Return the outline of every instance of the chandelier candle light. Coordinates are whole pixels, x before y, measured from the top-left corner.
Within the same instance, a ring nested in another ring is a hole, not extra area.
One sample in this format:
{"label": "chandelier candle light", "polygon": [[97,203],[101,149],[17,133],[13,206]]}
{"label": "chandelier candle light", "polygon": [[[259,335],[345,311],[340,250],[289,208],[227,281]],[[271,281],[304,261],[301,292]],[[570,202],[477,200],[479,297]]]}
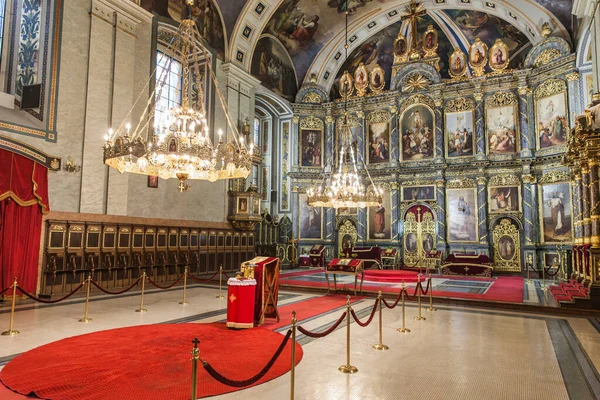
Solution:
{"label": "chandelier candle light", "polygon": [[[324,171],[324,177],[320,184],[307,190],[308,204],[314,207],[345,208],[360,208],[377,206],[382,203],[383,189],[376,187],[363,160],[364,168],[369,179],[370,184],[366,189],[357,170],[356,159],[359,154],[352,145],[352,131],[348,121],[347,100],[349,96],[342,94],[344,101],[344,120],[341,130],[342,142],[339,156],[337,172],[328,174]],[[348,58],[348,14],[346,10],[346,40],[345,45],[346,61]]]}
{"label": "chandelier candle light", "polygon": [[[190,188],[185,182],[188,178],[213,182],[224,179],[247,178],[250,172],[253,149],[252,143],[247,147],[233,122],[202,43],[202,39],[190,12],[194,0],[187,0],[188,17],[182,21],[169,46],[169,58],[148,101],[146,108],[133,132],[130,124],[124,121],[116,132],[111,128],[105,136],[104,153],[104,163],[119,171],[160,177],[164,179],[176,178],[180,181],[179,190],[183,192]],[[214,146],[205,110],[203,83],[201,68],[206,65],[233,136],[233,140],[225,143],[222,131],[218,130],[218,141]],[[168,90],[167,84],[171,68],[171,63],[176,54],[182,62],[182,105],[171,108],[167,117],[162,121],[154,121],[155,113],[154,100],[160,98],[163,89]],[[126,118],[130,117],[142,95],[141,94]],[[153,76],[141,92],[147,89]]]}

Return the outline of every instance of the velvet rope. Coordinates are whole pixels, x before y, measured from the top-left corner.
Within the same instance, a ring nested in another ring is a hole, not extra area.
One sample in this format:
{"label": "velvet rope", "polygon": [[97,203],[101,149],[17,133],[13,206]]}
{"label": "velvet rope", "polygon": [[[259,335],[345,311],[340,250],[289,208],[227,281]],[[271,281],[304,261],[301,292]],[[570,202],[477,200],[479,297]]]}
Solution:
{"label": "velvet rope", "polygon": [[184,278],[185,274],[184,274],[180,276],[175,282],[168,286],[161,286],[157,284],[151,279],[148,276],[148,282],[155,287],[162,290],[166,290],[171,288],[177,284]]}
{"label": "velvet rope", "polygon": [[130,287],[118,292],[112,292],[105,289],[100,286],[94,281],[92,279],[91,283],[97,288],[101,291],[106,294],[113,295],[118,295],[123,294],[130,290],[134,287],[140,282],[141,278],[140,276]]}
{"label": "velvet rope", "polygon": [[431,279],[430,277],[427,281],[426,289],[424,290],[423,290],[421,282],[418,284],[420,288],[422,296],[423,295],[427,295],[431,287]]}
{"label": "velvet rope", "polygon": [[336,322],[328,329],[322,332],[312,332],[307,330],[301,326],[298,326],[298,331],[307,336],[314,338],[321,338],[326,336],[333,332],[341,323],[344,319],[345,317],[346,319],[347,312],[344,312]]}
{"label": "velvet rope", "polygon": [[17,284],[17,289],[24,295],[34,301],[46,304],[52,304],[60,302],[70,297],[80,290],[84,285],[84,283],[81,283],[77,288],[70,293],[63,297],[59,299],[55,300],[44,300],[33,295],[27,292],[19,286]]}
{"label": "velvet rope", "polygon": [[194,281],[199,282],[207,282],[212,281],[213,278],[217,275],[218,275],[218,272],[215,272],[210,278],[206,279],[200,279],[195,277],[190,274],[187,276]]}
{"label": "velvet rope", "polygon": [[405,288],[404,290],[406,295],[406,299],[408,299],[410,301],[414,301],[416,297],[417,293],[418,288],[419,289],[418,285],[417,285],[414,290],[412,298],[410,295],[409,295],[407,290]]}
{"label": "velvet rope", "polygon": [[229,279],[231,277],[226,274],[228,273],[223,272],[222,273],[225,277]]}
{"label": "velvet rope", "polygon": [[13,286],[12,285],[8,287],[1,291],[0,292],[0,296],[2,295],[10,289],[12,289]]}
{"label": "velvet rope", "polygon": [[269,371],[281,354],[291,336],[292,332],[291,330],[288,330],[282,342],[277,350],[273,356],[264,368],[257,374],[253,377],[242,381],[231,380],[231,379],[225,377],[219,373],[206,361],[202,361],[202,364],[205,370],[216,380],[225,385],[233,387],[245,387],[251,385],[255,383],[259,380]]}
{"label": "velvet rope", "polygon": [[392,305],[390,307],[390,304],[386,301],[384,297],[382,297],[383,304],[389,309],[391,309],[395,308],[401,299],[402,292],[405,290],[403,288],[399,293],[396,299]]}
{"label": "velvet rope", "polygon": [[560,271],[560,268],[557,268],[556,271],[557,272],[551,273],[548,271],[553,267],[551,266],[547,267],[549,268],[545,268],[545,272],[547,276],[553,277],[557,275]]}
{"label": "velvet rope", "polygon": [[351,309],[351,314],[355,321],[359,326],[364,327],[368,326],[372,321],[377,310],[377,307],[379,303],[379,299],[377,299],[373,307],[373,309],[367,321],[363,323],[364,322],[361,322],[353,309]]}

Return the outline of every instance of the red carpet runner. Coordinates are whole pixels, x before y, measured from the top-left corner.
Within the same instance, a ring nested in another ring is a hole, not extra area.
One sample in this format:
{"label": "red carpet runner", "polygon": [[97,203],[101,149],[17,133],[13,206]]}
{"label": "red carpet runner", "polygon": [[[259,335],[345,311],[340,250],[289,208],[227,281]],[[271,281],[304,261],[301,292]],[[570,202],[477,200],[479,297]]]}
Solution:
{"label": "red carpet runner", "polygon": [[[21,394],[35,393],[39,398],[54,400],[138,400],[142,399],[165,400],[185,400],[190,398],[191,357],[192,341],[195,336],[200,339],[200,356],[225,377],[236,380],[248,379],[258,373],[267,363],[284,339],[283,335],[261,328],[237,331],[227,329],[224,324],[191,324],[149,325],[103,331],[69,338],[45,345],[20,355],[8,363],[0,372],[0,379],[4,385]],[[199,363],[198,384],[198,397],[217,395],[238,390],[221,384],[208,375]],[[291,360],[289,341],[280,357],[266,375],[254,385],[264,383],[289,371]],[[297,363],[303,356],[301,347],[297,345]]]}

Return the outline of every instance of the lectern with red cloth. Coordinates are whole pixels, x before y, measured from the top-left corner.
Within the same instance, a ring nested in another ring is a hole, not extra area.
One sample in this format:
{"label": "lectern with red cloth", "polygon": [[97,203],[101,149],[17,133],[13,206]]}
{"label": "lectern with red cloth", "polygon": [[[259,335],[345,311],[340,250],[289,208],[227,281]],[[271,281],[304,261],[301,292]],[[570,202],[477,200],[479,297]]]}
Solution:
{"label": "lectern with red cloth", "polygon": [[254,270],[254,276],[256,283],[254,313],[254,323],[258,326],[262,324],[265,318],[275,318],[278,323],[280,319],[277,307],[278,295],[278,282],[280,266],[280,259],[272,257],[256,257],[253,259],[242,263],[243,268],[249,265],[255,265]]}
{"label": "lectern with red cloth", "polygon": [[226,326],[232,328],[254,328],[254,323],[255,290],[257,285],[256,279],[242,279],[230,278],[228,281],[227,308],[227,319]]}
{"label": "lectern with red cloth", "polygon": [[350,275],[354,275],[355,278],[354,283],[354,292],[356,297],[357,281],[359,273],[361,276],[360,292],[362,293],[362,286],[364,278],[364,261],[359,259],[336,259],[338,258],[332,260],[327,266],[325,271],[328,288],[328,295],[330,290],[329,274],[332,274],[334,279],[334,291],[337,291],[337,283],[336,276],[337,274]]}

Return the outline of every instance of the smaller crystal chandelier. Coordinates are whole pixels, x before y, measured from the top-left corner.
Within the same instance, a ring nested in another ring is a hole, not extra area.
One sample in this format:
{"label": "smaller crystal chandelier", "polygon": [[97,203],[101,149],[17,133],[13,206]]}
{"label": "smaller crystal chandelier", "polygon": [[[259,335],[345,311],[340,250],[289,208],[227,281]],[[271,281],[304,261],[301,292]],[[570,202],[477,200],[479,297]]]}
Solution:
{"label": "smaller crystal chandelier", "polygon": [[[253,144],[248,149],[231,118],[210,63],[206,62],[216,92],[233,135],[233,140],[225,144],[222,135],[222,131],[218,131],[218,142],[214,146],[206,115],[202,77],[203,72],[197,44],[201,44],[202,39],[191,15],[192,0],[186,0],[188,11],[188,18],[182,21],[171,43],[168,63],[160,77],[137,127],[131,133],[131,125],[124,121],[115,133],[111,128],[105,136],[104,153],[104,163],[119,171],[160,177],[164,179],[176,178],[180,181],[179,188],[181,192],[189,190],[188,179],[206,180],[212,182],[225,179],[246,178],[250,173],[252,160]],[[182,63],[182,91],[181,106],[173,107],[164,121],[155,121],[153,128],[149,130],[155,115],[154,98],[159,98],[163,89],[168,91],[167,83],[172,60],[177,53]],[[207,61],[205,48],[200,45],[201,51]],[[128,115],[132,113],[137,103],[135,103]]]}
{"label": "smaller crystal chandelier", "polygon": [[[367,188],[362,184],[361,177],[358,172],[356,159],[359,154],[352,144],[352,131],[348,122],[347,102],[348,96],[342,93],[344,100],[344,120],[341,130],[342,140],[337,169],[329,175],[325,173],[321,184],[307,190],[308,204],[315,207],[342,208],[361,208],[381,205],[383,189],[377,187],[372,180],[367,167],[363,162],[370,184]],[[346,10],[346,41],[345,48],[347,61],[348,39],[348,14]]]}

